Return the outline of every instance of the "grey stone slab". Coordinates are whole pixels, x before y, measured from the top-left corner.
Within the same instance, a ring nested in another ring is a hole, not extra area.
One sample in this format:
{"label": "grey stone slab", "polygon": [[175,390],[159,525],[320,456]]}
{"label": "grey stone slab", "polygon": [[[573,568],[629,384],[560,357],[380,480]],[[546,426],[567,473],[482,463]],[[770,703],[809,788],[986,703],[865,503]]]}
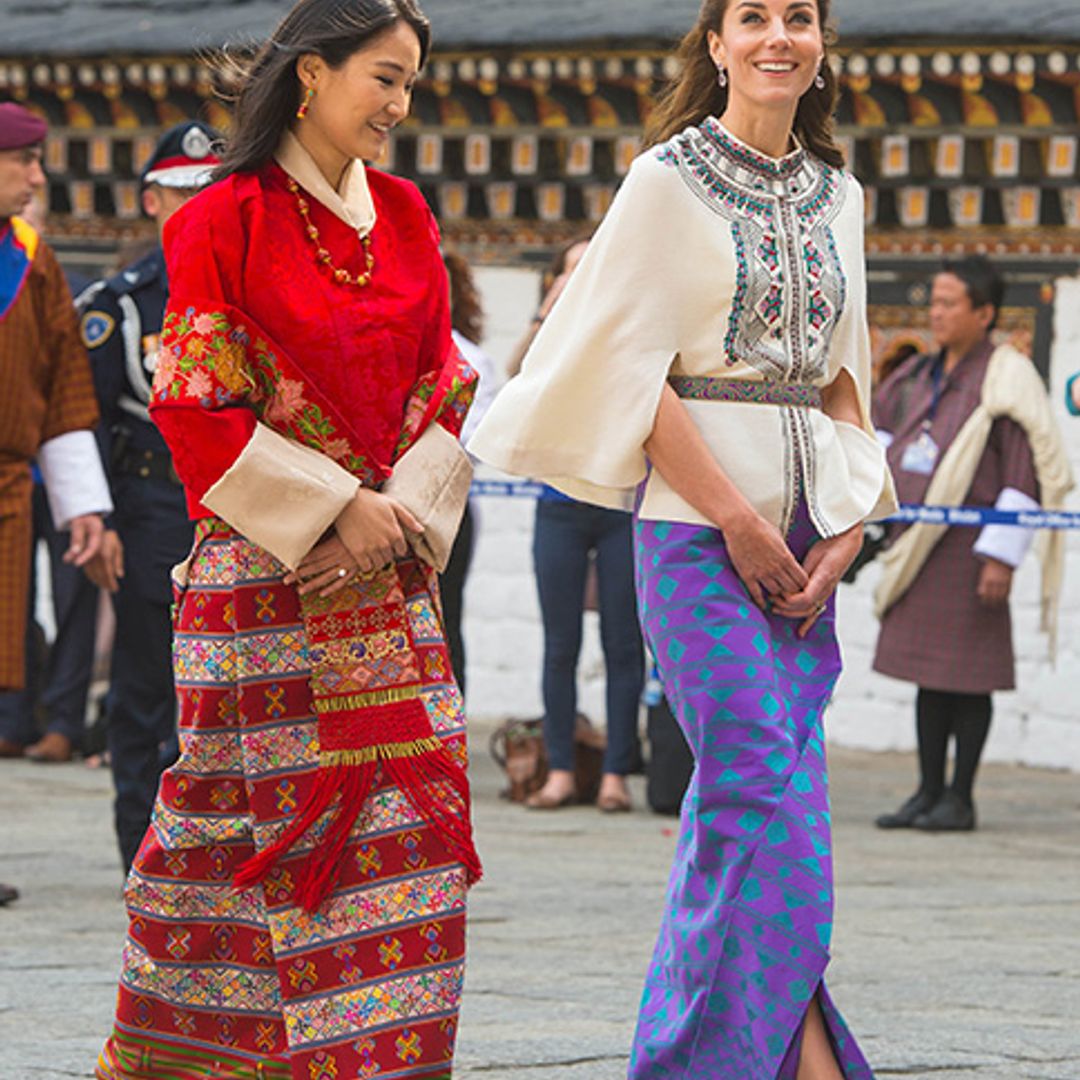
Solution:
{"label": "grey stone slab", "polygon": [[[981,829],[973,835],[944,837],[881,833],[870,825],[874,816],[908,795],[914,767],[909,757],[832,752],[838,905],[829,985],[881,1077],[924,1077],[930,1080],[1080,1080],[1080,859],[1080,801],[1076,776],[1015,768],[987,767],[979,785]],[[473,765],[476,821],[487,876],[472,894],[468,967],[456,1075],[481,1080],[622,1080],[643,978],[651,953],[675,838],[674,822],[642,811],[609,818],[586,806],[552,813],[529,812],[498,800],[499,780],[479,731]],[[0,761],[0,878],[22,888],[21,901],[0,911],[0,1080],[51,1080],[90,1076],[94,1058],[110,1026],[125,921],[120,898],[120,872],[112,835],[109,778],[78,765],[48,767]]]}

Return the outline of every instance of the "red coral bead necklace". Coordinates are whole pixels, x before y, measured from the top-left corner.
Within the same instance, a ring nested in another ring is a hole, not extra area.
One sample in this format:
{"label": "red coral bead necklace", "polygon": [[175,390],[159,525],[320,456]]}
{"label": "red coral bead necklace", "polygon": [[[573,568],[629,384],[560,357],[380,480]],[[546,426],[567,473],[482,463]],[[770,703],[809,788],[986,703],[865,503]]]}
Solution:
{"label": "red coral bead necklace", "polygon": [[371,241],[370,234],[361,237],[366,263],[365,271],[359,275],[354,275],[342,268],[335,266],[330,253],[321,241],[319,230],[311,219],[309,203],[302,193],[299,184],[290,177],[287,181],[287,186],[294,196],[305,225],[305,229],[315,248],[318,260],[331,272],[336,281],[358,287],[365,287],[370,283],[374,266],[374,258],[371,252]]}

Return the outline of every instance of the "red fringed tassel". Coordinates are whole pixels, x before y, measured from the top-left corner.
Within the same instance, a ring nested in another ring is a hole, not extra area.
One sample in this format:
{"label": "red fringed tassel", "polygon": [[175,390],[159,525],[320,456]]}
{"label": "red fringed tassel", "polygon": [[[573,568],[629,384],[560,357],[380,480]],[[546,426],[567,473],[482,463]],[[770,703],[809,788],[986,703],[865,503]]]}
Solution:
{"label": "red fringed tassel", "polygon": [[[393,783],[401,789],[416,810],[444,839],[451,851],[466,868],[468,885],[474,885],[482,876],[482,866],[474,843],[471,816],[471,802],[466,772],[443,745],[438,751],[430,751],[415,757],[389,759],[383,763],[387,774]],[[435,786],[441,782],[448,782],[457,797],[457,806],[448,806],[441,801]]]}
{"label": "red fringed tassel", "polygon": [[377,763],[372,762],[363,764],[320,767],[312,793],[302,811],[276,842],[242,864],[233,878],[236,888],[247,888],[263,882],[281,859],[338,799],[337,811],[314,849],[297,869],[297,902],[308,911],[315,911],[332,889],[340,869],[341,859],[354,823],[361,812],[374,783]]}
{"label": "red fringed tassel", "polygon": [[[295,870],[295,902],[310,913],[316,911],[332,891],[338,878],[351,831],[376,783],[380,763],[387,781],[399,787],[418,814],[442,837],[453,855],[465,866],[469,886],[482,877],[482,867],[473,839],[469,788],[466,773],[444,746],[418,754],[389,757],[366,763],[320,767],[312,793],[302,810],[274,844],[242,863],[233,881],[237,888],[248,888],[263,882],[279,862],[317,821],[333,807],[333,816],[314,847]],[[441,798],[437,785],[448,784],[454,795],[451,806]]]}

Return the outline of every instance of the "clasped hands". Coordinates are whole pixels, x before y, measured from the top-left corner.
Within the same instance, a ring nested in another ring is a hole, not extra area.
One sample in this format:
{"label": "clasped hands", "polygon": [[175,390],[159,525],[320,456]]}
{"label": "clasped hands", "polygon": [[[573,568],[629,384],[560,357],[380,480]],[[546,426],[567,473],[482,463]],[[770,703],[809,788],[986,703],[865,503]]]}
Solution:
{"label": "clasped hands", "polygon": [[801,620],[797,632],[803,639],[822,613],[843,575],[860,550],[862,539],[861,523],[834,537],[820,540],[814,544],[800,564],[787,546],[779,529],[752,510],[737,526],[725,530],[725,540],[732,563],[755,604],[764,611],[767,607],[783,617]]}
{"label": "clasped hands", "polygon": [[368,488],[360,488],[335,520],[332,534],[313,548],[294,571],[284,577],[285,584],[297,584],[301,596],[316,592],[323,597],[330,596],[346,586],[356,573],[370,573],[391,564],[395,558],[407,554],[409,549],[408,532],[421,534],[424,528],[404,506],[392,498]]}

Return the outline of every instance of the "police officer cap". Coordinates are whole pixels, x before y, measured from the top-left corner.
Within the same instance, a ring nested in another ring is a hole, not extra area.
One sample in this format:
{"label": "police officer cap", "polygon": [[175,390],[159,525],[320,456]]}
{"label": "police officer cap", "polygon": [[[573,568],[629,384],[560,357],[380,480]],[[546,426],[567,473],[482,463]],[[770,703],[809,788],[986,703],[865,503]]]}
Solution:
{"label": "police officer cap", "polygon": [[168,130],[159,140],[151,157],[144,168],[141,177],[142,185],[157,184],[166,187],[189,189],[201,187],[208,183],[213,170],[219,163],[217,149],[222,137],[212,128],[199,120],[182,122]]}

